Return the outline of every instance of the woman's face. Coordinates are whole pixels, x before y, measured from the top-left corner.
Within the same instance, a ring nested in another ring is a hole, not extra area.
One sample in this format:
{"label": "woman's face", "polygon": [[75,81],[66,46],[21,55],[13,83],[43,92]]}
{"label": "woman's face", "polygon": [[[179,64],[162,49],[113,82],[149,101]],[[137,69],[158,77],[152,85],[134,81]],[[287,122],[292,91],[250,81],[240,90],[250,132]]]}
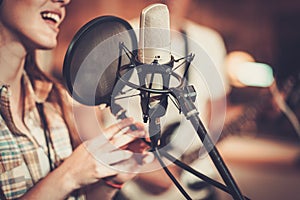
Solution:
{"label": "woman's face", "polygon": [[1,30],[0,33],[8,33],[9,38],[21,43],[28,49],[49,49],[54,48],[57,44],[57,35],[59,31],[59,26],[64,18],[65,16],[65,5],[71,1],[69,0],[3,0],[0,6],[0,26]]}

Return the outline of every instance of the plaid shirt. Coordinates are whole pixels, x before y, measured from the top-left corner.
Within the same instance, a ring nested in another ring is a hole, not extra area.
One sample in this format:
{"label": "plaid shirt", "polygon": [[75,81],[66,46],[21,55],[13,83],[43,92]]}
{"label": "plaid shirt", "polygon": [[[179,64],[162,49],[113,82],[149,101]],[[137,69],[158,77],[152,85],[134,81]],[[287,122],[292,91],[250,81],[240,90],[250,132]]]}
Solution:
{"label": "plaid shirt", "polygon": [[[59,110],[52,104],[46,101],[49,94],[52,88],[52,84],[48,82],[35,81],[34,90],[30,81],[25,72],[22,79],[22,88],[25,92],[24,109],[24,122],[28,129],[30,134],[22,133],[15,125],[11,117],[9,100],[10,88],[5,85],[0,86],[0,161],[0,199],[15,199],[21,196],[41,179],[49,172],[49,163],[47,153],[50,149],[51,160],[56,166],[72,153],[72,149],[69,136],[68,130]],[[45,141],[44,131],[42,127],[40,117],[35,103],[43,103],[44,111],[46,114],[51,144],[48,148]],[[40,139],[36,136],[43,136]],[[70,199],[74,199],[72,196]]]}

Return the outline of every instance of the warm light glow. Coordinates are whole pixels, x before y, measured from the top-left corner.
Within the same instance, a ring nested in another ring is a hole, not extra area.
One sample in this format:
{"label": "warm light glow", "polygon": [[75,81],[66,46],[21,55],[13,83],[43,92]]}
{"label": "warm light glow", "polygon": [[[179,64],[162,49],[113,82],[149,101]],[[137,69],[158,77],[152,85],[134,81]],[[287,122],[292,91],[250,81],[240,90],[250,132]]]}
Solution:
{"label": "warm light glow", "polygon": [[230,52],[226,57],[225,62],[225,66],[227,74],[228,77],[231,85],[237,87],[246,87],[246,85],[242,84],[238,79],[236,73],[240,65],[246,62],[255,62],[254,58],[248,53],[247,52],[239,51],[232,51],[234,52]]}
{"label": "warm light glow", "polygon": [[262,63],[255,62],[255,59],[249,53],[241,51],[233,51],[227,55],[225,62],[226,71],[231,84],[236,87],[245,87],[249,86],[260,87],[267,87],[271,86],[274,81],[273,70],[269,65]]}
{"label": "warm light glow", "polygon": [[245,62],[240,64],[235,73],[238,80],[243,84],[247,86],[264,87],[269,87],[273,82],[274,81],[273,72],[272,68],[268,65],[263,63],[251,62]]}

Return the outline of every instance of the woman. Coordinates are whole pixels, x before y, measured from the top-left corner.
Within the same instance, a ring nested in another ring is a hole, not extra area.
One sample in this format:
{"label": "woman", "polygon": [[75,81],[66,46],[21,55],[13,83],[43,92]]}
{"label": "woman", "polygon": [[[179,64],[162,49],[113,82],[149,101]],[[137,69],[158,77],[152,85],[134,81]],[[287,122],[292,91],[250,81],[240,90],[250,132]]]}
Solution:
{"label": "woman", "polygon": [[53,49],[57,44],[57,36],[60,25],[65,16],[65,7],[71,0],[0,0],[0,117],[0,199],[65,199],[71,197],[96,199],[110,199],[123,182],[131,179],[134,175],[127,173],[119,174],[115,168],[121,169],[125,172],[138,166],[136,161],[132,157],[133,152],[129,150],[122,150],[138,137],[144,134],[143,128],[138,125],[138,131],[130,131],[129,125],[133,124],[132,119],[123,120],[107,128],[100,136],[81,144],[69,116],[68,107],[64,102],[64,93],[61,87],[49,79],[37,66],[35,59],[35,49]]}

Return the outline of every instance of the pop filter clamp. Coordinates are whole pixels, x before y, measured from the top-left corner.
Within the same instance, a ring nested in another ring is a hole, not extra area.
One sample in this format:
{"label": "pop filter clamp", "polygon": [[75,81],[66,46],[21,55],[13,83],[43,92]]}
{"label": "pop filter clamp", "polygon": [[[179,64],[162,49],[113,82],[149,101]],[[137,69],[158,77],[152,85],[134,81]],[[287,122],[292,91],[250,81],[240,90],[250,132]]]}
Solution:
{"label": "pop filter clamp", "polygon": [[[117,17],[111,16],[105,16],[94,19],[81,28],[74,37],[70,45],[66,54],[64,63],[63,74],[66,84],[67,90],[73,98],[83,104],[93,106],[103,103],[110,107],[112,113],[119,119],[126,118],[126,110],[116,103],[117,97],[125,86],[140,91],[141,99],[144,99],[143,112],[144,120],[149,119],[149,130],[151,142],[143,138],[143,141],[151,147],[151,149],[163,168],[186,199],[191,199],[176,179],[170,172],[162,159],[164,157],[180,167],[201,179],[231,195],[234,199],[238,200],[249,199],[242,195],[238,187],[220,155],[209,136],[198,115],[198,112],[194,104],[196,93],[193,86],[188,86],[184,78],[177,74],[173,68],[173,62],[185,61],[187,67],[184,73],[186,76],[188,67],[194,58],[193,53],[187,56],[176,60],[172,57],[170,63],[163,65],[153,62],[151,67],[147,64],[139,63],[136,58],[137,40],[134,32],[129,24],[125,21]],[[218,182],[204,175],[178,160],[161,148],[160,143],[161,130],[159,118],[165,114],[168,96],[172,96],[176,101],[178,108],[192,124],[204,146],[226,185]],[[140,73],[157,73],[167,78],[162,89],[153,88],[143,83],[138,85],[129,81],[132,74],[132,69],[136,69]],[[105,54],[107,51],[112,52],[112,57],[118,57],[117,62],[108,65],[104,57],[99,58],[99,54]],[[103,48],[100,44],[114,34],[119,34],[119,37],[107,46],[114,48],[108,50]],[[149,97],[152,93],[152,98],[158,98],[158,103],[154,106],[148,109]],[[169,88],[168,83],[170,77],[175,78],[178,82],[177,86]],[[124,35],[120,34],[121,30],[130,32]],[[157,108],[164,108],[163,112]],[[137,128],[131,125],[132,130]],[[108,69],[103,69],[102,65]],[[112,79],[111,75],[116,75]]]}

